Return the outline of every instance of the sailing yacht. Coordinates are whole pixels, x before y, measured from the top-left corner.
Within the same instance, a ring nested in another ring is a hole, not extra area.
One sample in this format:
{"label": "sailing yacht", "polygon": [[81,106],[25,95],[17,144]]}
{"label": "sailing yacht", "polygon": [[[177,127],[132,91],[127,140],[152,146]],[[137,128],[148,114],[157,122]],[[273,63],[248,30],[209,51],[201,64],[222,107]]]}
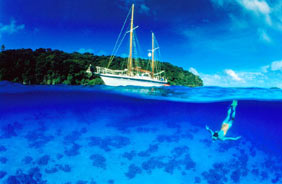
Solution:
{"label": "sailing yacht", "polygon": [[151,70],[146,70],[141,68],[137,66],[133,68],[133,38],[134,30],[139,26],[133,27],[134,11],[134,3],[131,8],[131,17],[130,30],[126,33],[130,33],[129,54],[127,65],[127,68],[123,70],[114,70],[108,68],[114,57],[115,56],[111,56],[108,67],[104,67],[96,66],[96,72],[95,74],[99,75],[106,85],[113,86],[143,86],[147,87],[156,86],[154,87],[167,86],[168,84],[166,77],[165,79],[164,71],[155,72],[155,62],[154,58],[155,56],[155,52],[159,47],[155,48],[155,37],[153,32],[152,35],[152,50],[150,50],[151,60]]}

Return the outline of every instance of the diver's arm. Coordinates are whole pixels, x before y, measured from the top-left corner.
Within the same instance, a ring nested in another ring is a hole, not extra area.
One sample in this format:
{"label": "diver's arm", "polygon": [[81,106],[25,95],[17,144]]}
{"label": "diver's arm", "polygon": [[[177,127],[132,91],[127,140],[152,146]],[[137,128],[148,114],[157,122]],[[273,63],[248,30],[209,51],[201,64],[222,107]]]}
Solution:
{"label": "diver's arm", "polygon": [[212,135],[215,133],[206,125],[206,128],[211,134]]}
{"label": "diver's arm", "polygon": [[241,138],[241,136],[237,136],[239,137],[225,137],[222,139],[223,141],[228,140],[237,140]]}

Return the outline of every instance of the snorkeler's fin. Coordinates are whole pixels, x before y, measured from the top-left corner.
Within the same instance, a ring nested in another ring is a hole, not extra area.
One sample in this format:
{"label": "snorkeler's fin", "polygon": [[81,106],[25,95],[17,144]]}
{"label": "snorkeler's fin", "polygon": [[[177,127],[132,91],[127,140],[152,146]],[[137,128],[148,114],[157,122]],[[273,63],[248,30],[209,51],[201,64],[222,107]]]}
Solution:
{"label": "snorkeler's fin", "polygon": [[237,100],[233,100],[232,104],[230,105],[234,108],[236,108],[237,104],[238,106],[238,101]]}

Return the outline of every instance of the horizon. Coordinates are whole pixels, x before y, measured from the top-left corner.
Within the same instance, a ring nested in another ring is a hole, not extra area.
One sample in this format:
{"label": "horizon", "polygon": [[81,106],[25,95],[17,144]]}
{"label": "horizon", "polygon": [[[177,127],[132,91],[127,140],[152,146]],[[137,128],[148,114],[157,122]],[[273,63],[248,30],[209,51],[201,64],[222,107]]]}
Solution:
{"label": "horizon", "polygon": [[[194,0],[190,1],[180,0],[176,3],[175,2],[155,0],[150,1],[144,0],[120,0],[113,2],[106,0],[99,0],[95,1],[85,0],[78,2],[63,0],[59,2],[51,0],[47,3],[30,0],[23,2],[19,0],[0,2],[0,44],[6,45],[6,49],[30,48],[34,50],[40,48],[50,48],[54,50],[61,50],[68,53],[78,52],[83,53],[88,52],[97,55],[110,56],[122,24],[133,2],[135,6],[135,25],[139,26],[137,33],[143,52],[140,58],[148,59],[146,50],[150,48],[150,35],[153,30],[160,45],[162,56],[159,61],[173,64],[200,76],[206,86],[235,87],[261,87],[266,88],[275,87],[282,88],[282,48],[281,44],[282,40],[282,3],[274,0],[219,0]],[[118,55],[123,57],[128,54],[123,50]]]}

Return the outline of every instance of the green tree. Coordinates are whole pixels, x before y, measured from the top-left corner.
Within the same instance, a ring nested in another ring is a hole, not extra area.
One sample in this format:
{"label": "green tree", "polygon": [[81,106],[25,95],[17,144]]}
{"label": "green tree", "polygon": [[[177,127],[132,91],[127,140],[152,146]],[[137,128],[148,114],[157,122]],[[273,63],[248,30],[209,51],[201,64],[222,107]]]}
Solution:
{"label": "green tree", "polygon": [[[6,50],[4,48],[0,54],[0,80],[5,80],[28,84],[55,84],[78,85],[96,85],[103,84],[103,82],[99,76],[95,75],[89,75],[86,71],[89,65],[91,64],[91,71],[95,72],[97,66],[102,66],[106,67],[110,57],[108,56],[97,56],[89,53],[81,54],[76,52],[72,53],[67,53],[58,50],[46,49],[41,48],[34,51],[30,49]],[[199,76],[196,76],[190,72],[183,69],[183,68],[175,66],[167,62],[159,62],[158,68],[165,71],[166,77],[171,85],[196,86],[202,86],[203,82]],[[127,64],[127,58],[115,57],[110,67],[112,69],[124,69]],[[149,60],[139,58],[138,61],[140,67],[149,71],[151,66]]]}

